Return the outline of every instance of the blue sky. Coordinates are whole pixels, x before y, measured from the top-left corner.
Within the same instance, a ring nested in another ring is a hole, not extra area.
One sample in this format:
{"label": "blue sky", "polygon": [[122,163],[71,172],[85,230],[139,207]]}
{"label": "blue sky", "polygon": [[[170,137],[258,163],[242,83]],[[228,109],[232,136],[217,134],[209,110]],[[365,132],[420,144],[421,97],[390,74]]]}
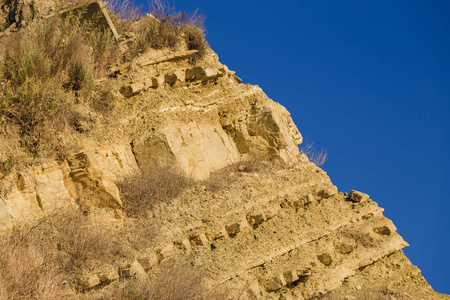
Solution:
{"label": "blue sky", "polygon": [[450,161],[448,155],[450,137],[450,0],[395,0],[363,1],[359,0],[251,1],[176,0],[175,5],[178,10],[194,11],[197,7],[206,17],[207,40],[225,64],[247,83],[259,85],[269,97],[285,106],[290,112],[302,135],[328,151],[329,159],[324,168],[340,191],[360,190],[367,193],[386,210],[385,215],[393,220],[399,232],[411,246],[403,250],[412,262],[420,268],[425,278],[437,292],[450,294],[449,276],[450,262],[449,250],[450,244],[450,205],[448,187]]}

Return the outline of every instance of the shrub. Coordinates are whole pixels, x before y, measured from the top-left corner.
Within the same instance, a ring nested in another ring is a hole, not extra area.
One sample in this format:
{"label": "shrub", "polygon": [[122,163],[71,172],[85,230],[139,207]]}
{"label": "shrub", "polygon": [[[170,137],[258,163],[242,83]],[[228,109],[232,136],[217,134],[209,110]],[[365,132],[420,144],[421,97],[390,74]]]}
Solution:
{"label": "shrub", "polygon": [[112,228],[103,224],[94,223],[77,211],[66,211],[52,214],[31,224],[25,225],[17,225],[8,232],[0,237],[0,246],[2,250],[0,254],[0,299],[62,299],[67,291],[64,286],[64,282],[75,284],[83,266],[89,260],[109,261],[120,248],[116,237]]}
{"label": "shrub", "polygon": [[310,162],[314,163],[316,166],[320,167],[326,163],[328,156],[327,152],[322,148],[321,148],[320,152],[315,149],[314,144],[313,142],[306,141],[305,145],[304,145],[300,148],[300,152],[306,154]]}
{"label": "shrub", "polygon": [[66,100],[66,97],[62,91],[52,89],[53,83],[51,82],[44,83],[28,81],[13,92],[9,84],[6,87],[3,95],[0,95],[0,102],[3,107],[3,116],[9,121],[9,125],[14,124],[20,128],[19,133],[21,137],[21,144],[31,155],[36,156],[40,154],[51,156],[62,159],[66,156],[65,148],[58,140],[57,133],[63,131],[70,118],[71,110],[70,102]]}
{"label": "shrub", "polygon": [[[204,34],[204,24],[205,17],[196,11],[192,15],[185,12],[177,12],[174,7],[170,7],[167,3],[161,0],[155,0],[149,1],[149,13],[152,15],[143,17],[137,12],[140,10],[129,1],[125,1],[121,4],[118,0],[113,0],[107,7],[113,12],[113,17],[118,25],[119,31],[132,31],[135,35],[136,39],[134,44],[130,48],[130,59],[151,48],[157,49],[168,48],[175,48],[179,43],[183,36],[189,50],[199,50],[199,52],[192,56],[190,62],[194,63],[204,56],[208,47]],[[128,20],[124,22],[123,18]]]}
{"label": "shrub", "polygon": [[203,31],[200,28],[187,25],[184,28],[184,32],[186,43],[188,47],[189,50],[198,50],[198,52],[190,57],[190,61],[193,65],[194,64],[203,57],[206,53],[208,47],[206,42],[205,39]]}
{"label": "shrub", "polygon": [[193,180],[189,178],[170,165],[156,165],[151,170],[143,171],[142,174],[137,174],[124,179],[118,185],[121,194],[124,210],[129,216],[138,217],[146,217],[148,212],[156,204],[160,202],[167,201],[176,197],[193,183]]}
{"label": "shrub", "polygon": [[[36,20],[33,25],[1,40],[2,46],[7,46],[3,60],[0,60],[0,80],[3,80],[4,87],[0,92],[0,119],[18,127],[21,138],[21,145],[33,156],[47,156],[64,159],[67,151],[60,139],[59,133],[68,131],[76,121],[77,113],[73,109],[74,96],[70,91],[80,91],[79,95],[86,95],[93,89],[95,77],[102,76],[115,59],[117,47],[111,33],[91,29],[89,22],[82,24],[78,18],[69,15],[63,19],[58,17]],[[109,105],[105,110],[113,106]]]}
{"label": "shrub", "polygon": [[159,268],[159,272],[157,272],[142,282],[135,280],[128,280],[115,287],[107,296],[116,299],[144,300],[157,299],[175,300],[188,299],[206,300],[213,299],[228,299],[226,291],[218,288],[207,288],[202,284],[203,276],[202,272],[198,269],[180,265],[175,262],[166,262]]}

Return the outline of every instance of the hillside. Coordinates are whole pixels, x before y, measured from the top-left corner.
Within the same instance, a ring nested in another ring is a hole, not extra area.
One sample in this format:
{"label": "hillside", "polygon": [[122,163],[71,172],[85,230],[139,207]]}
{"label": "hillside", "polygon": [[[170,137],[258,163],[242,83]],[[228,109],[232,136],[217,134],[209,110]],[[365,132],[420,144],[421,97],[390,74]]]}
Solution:
{"label": "hillside", "polygon": [[0,299],[332,299],[446,299],[450,297],[436,293],[401,250],[408,245],[396,231],[394,224],[383,216],[383,210],[366,194],[356,191],[339,192],[325,172],[299,151],[302,136],[285,108],[267,97],[259,87],[245,84],[222,63],[204,39],[201,18],[176,13],[165,14],[158,10],[139,19],[123,20],[118,9],[114,15],[100,0],[68,7],[66,2],[40,1],[0,1],[5,28],[0,37],[1,50],[0,157],[0,222],[2,226],[0,284]]}

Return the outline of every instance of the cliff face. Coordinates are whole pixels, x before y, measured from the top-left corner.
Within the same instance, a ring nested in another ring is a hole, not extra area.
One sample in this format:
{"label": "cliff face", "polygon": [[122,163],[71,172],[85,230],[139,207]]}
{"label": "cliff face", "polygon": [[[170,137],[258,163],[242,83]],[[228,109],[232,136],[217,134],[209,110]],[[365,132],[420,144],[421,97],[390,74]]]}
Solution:
{"label": "cliff face", "polygon": [[[199,267],[205,275],[205,285],[227,287],[231,299],[449,299],[444,295],[436,294],[422,276],[419,269],[411,264],[401,250],[408,245],[397,233],[394,224],[382,215],[383,210],[365,194],[354,191],[349,195],[338,191],[326,174],[297,149],[303,138],[285,108],[267,97],[259,87],[242,84],[240,79],[218,61],[217,55],[211,50],[194,66],[187,60],[196,51],[188,51],[182,43],[177,49],[148,51],[131,62],[117,65],[109,77],[98,81],[99,85],[108,83],[118,104],[109,122],[89,111],[80,123],[82,134],[73,137],[82,146],[63,162],[49,161],[5,175],[0,181],[0,223],[8,228],[21,221],[37,219],[60,208],[77,207],[88,214],[94,210],[113,211],[119,225],[129,217],[122,215],[122,199],[116,182],[130,175],[153,170],[156,165],[171,164],[199,182],[174,199],[155,205],[149,218],[153,226],[158,228],[158,235],[152,245],[134,255],[139,269],[150,271],[166,260],[176,260],[182,265]],[[223,178],[211,177],[219,181],[234,176],[237,180],[221,189],[211,189],[205,183],[212,173],[256,157],[265,157],[282,163],[282,168],[269,163],[254,171],[243,167],[224,173]],[[88,288],[105,287],[99,279],[101,274],[92,270]],[[118,279],[121,266],[113,265],[111,281]],[[9,156],[5,143],[0,149],[0,158]]]}

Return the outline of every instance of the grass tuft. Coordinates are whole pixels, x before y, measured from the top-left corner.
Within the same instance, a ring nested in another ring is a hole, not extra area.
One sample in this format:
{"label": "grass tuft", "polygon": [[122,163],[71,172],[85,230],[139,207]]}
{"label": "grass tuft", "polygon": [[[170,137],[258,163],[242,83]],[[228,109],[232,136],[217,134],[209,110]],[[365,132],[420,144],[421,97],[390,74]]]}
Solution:
{"label": "grass tuft", "polygon": [[167,201],[176,197],[187,188],[193,184],[193,180],[183,174],[174,167],[170,165],[157,165],[149,171],[143,171],[142,174],[137,174],[124,179],[118,185],[120,191],[124,209],[128,216],[145,218],[154,205],[161,202]]}

